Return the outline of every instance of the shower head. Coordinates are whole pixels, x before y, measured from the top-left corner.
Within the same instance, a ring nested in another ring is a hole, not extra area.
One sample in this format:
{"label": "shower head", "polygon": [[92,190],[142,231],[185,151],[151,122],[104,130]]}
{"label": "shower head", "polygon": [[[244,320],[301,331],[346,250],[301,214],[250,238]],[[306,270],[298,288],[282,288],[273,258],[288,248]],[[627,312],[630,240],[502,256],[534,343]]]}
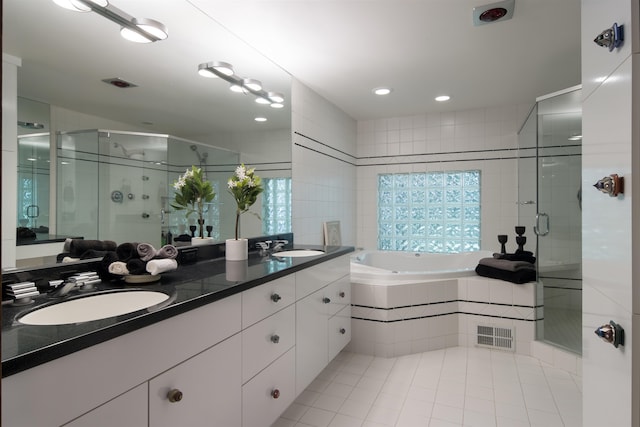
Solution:
{"label": "shower head", "polygon": [[206,152],[205,152],[201,154],[198,150],[197,144],[196,146],[195,144],[190,146],[191,150],[195,152],[195,153],[198,158],[200,165],[201,165],[204,163],[206,163],[206,158],[208,157],[208,153]]}

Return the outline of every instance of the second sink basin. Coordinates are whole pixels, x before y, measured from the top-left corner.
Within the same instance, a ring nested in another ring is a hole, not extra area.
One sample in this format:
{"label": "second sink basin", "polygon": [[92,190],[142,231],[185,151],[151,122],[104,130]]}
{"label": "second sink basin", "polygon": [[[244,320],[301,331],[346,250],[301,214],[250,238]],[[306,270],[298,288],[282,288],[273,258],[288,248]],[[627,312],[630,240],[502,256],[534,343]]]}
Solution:
{"label": "second sink basin", "polygon": [[123,291],[90,295],[52,304],[29,312],[17,319],[19,323],[30,325],[57,325],[78,323],[107,318],[125,314],[155,306],[169,299],[169,295],[155,291]]}
{"label": "second sink basin", "polygon": [[272,256],[281,257],[307,257],[312,256],[323,255],[325,252],[318,250],[313,250],[309,249],[309,250],[302,249],[300,250],[291,250],[279,252],[275,252]]}

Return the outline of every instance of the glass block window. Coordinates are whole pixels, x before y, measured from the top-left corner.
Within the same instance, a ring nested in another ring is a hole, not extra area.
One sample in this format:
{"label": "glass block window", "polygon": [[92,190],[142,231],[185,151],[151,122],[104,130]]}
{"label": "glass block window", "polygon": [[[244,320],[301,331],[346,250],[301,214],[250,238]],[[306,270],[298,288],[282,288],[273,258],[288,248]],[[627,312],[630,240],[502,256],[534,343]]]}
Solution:
{"label": "glass block window", "polygon": [[263,178],[262,209],[262,214],[263,234],[267,235],[290,232],[292,228],[291,223],[291,178]]}
{"label": "glass block window", "polygon": [[480,171],[476,170],[422,173],[384,174],[378,175],[378,249],[398,251],[452,253],[480,250]]}

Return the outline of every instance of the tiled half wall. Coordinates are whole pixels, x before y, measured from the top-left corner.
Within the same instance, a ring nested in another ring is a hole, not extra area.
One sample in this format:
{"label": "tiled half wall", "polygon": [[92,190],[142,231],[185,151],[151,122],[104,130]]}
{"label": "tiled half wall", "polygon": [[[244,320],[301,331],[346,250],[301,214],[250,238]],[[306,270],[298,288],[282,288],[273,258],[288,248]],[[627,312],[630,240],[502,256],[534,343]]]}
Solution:
{"label": "tiled half wall", "polygon": [[530,343],[535,340],[536,322],[543,320],[542,302],[536,301],[535,282],[518,285],[499,280],[480,277],[464,277],[413,284],[404,284],[388,286],[352,283],[352,339],[348,347],[350,351],[382,357],[392,357],[458,346],[476,346],[478,325],[514,329],[514,348],[516,353],[530,355]]}

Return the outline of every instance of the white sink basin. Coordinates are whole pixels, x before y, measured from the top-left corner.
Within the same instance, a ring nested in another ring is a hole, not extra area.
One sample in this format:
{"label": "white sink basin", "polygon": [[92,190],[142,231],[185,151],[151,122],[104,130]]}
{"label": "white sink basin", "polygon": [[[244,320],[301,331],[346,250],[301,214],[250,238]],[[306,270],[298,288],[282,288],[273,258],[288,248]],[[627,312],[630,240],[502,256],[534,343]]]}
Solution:
{"label": "white sink basin", "polygon": [[57,303],[37,309],[26,314],[18,319],[19,323],[30,325],[57,325],[78,323],[108,318],[129,313],[147,308],[168,300],[170,296],[162,292],[150,291],[122,291],[102,294],[96,294]]}
{"label": "white sink basin", "polygon": [[280,257],[308,257],[312,256],[323,255],[325,252],[318,250],[291,250],[287,251],[278,252],[274,253],[273,256]]}

